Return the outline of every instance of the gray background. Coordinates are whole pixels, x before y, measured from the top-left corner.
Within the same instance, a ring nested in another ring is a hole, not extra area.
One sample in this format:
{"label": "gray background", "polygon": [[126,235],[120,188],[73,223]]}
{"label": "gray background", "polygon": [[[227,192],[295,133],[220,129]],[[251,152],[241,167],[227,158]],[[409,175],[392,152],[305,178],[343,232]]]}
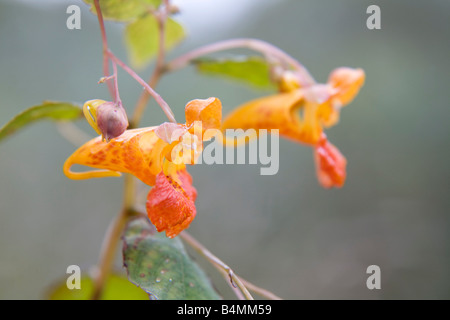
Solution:
{"label": "gray background", "polygon": [[[450,298],[449,278],[449,149],[450,1],[359,1],[353,0],[217,1],[179,1],[182,13],[177,17],[189,30],[189,37],[171,53],[172,57],[209,42],[236,37],[255,37],[271,42],[298,58],[320,82],[324,82],[332,69],[341,66],[361,67],[366,71],[367,81],[356,100],[342,111],[340,124],[328,131],[329,138],[348,158],[348,179],[343,190],[323,190],[317,183],[310,149],[284,140],[280,144],[280,170],[276,176],[259,176],[259,167],[247,165],[197,166],[190,168],[198,193],[198,215],[188,231],[246,279],[287,299],[387,299]],[[96,263],[104,233],[121,205],[122,180],[113,178],[72,182],[62,174],[62,164],[75,147],[60,136],[54,123],[42,122],[24,130],[0,144],[0,299],[41,299],[52,283],[65,276],[66,266],[76,264],[87,269]],[[79,102],[108,97],[105,86],[95,84],[101,76],[101,43],[96,19],[81,1],[3,1],[0,6],[0,126],[22,110],[46,99]],[[157,89],[175,111],[177,119],[184,119],[183,107],[190,99],[217,96],[222,100],[225,113],[248,99],[269,94],[219,79],[198,76],[193,69],[187,68],[164,78]],[[130,112],[143,88],[120,71],[120,93],[127,108]],[[107,30],[111,48],[119,57],[126,58],[120,24],[107,23]],[[71,31],[65,28],[68,4],[78,4],[82,9],[82,29]],[[382,8],[382,30],[366,29],[366,8],[375,2]],[[366,267],[372,264],[380,265],[382,274],[382,290],[366,289]],[[151,103],[143,121],[143,125],[156,125],[166,119],[155,103]],[[209,265],[197,257],[225,297],[233,297],[225,283]],[[150,67],[140,72],[145,80],[152,71]],[[80,122],[79,127],[93,135],[87,124]],[[119,254],[116,267],[121,270]]]}

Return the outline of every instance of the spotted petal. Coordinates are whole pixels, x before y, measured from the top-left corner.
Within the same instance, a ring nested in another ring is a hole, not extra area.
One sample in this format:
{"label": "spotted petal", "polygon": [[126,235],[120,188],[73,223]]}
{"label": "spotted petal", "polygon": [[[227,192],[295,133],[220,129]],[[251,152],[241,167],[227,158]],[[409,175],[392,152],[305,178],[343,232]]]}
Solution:
{"label": "spotted petal", "polygon": [[[82,146],[71,155],[66,161],[63,169],[66,176],[72,179],[83,179],[114,176],[120,176],[120,172],[130,173],[149,185],[154,185],[156,176],[161,171],[162,165],[162,157],[166,151],[163,149],[170,145],[159,138],[155,132],[155,127],[136,129],[124,131],[125,133],[109,142],[102,141],[101,136],[91,140]],[[75,164],[97,168],[104,170],[98,170],[82,172],[72,172],[71,167]]]}
{"label": "spotted petal", "polygon": [[157,175],[155,185],[151,190],[148,195],[146,207],[149,218],[159,232],[165,231],[168,238],[172,238],[178,235],[180,232],[188,227],[196,215],[196,210],[194,202],[197,196],[196,190],[192,185],[192,178],[186,170],[180,170],[171,176],[165,175],[163,171]]}

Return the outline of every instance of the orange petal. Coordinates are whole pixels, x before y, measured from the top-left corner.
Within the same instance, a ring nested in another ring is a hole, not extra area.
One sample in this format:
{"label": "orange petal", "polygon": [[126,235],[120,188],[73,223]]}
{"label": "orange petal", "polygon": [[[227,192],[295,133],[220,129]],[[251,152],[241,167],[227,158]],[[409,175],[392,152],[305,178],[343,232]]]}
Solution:
{"label": "orange petal", "polygon": [[334,70],[329,76],[328,83],[338,91],[333,97],[335,103],[339,103],[341,107],[348,104],[356,97],[365,80],[365,74],[364,70],[358,68],[358,69],[349,68],[345,67],[341,67]]}
{"label": "orange petal", "polygon": [[315,146],[314,155],[316,166],[317,174],[319,182],[324,188],[339,187],[343,187],[346,177],[346,164],[347,162],[345,158],[337,148],[329,142],[323,133],[322,136],[318,144]]}
{"label": "orange petal", "polygon": [[[304,95],[302,89],[270,96],[257,99],[249,102],[239,107],[230,113],[225,119],[222,126],[222,131],[229,129],[254,129],[258,131],[260,129],[265,129],[269,130],[278,129],[280,135],[288,139],[298,142],[310,144],[314,144],[318,141],[321,131],[320,124],[317,119],[316,112],[317,109],[315,104],[304,101]],[[303,116],[300,116],[299,111],[303,108]],[[225,143],[231,143],[225,139]]]}
{"label": "orange petal", "polygon": [[[221,101],[216,98],[212,97],[207,99],[198,99],[188,102],[185,108],[186,126],[190,127],[197,121],[201,121],[202,125],[202,134],[209,129],[220,129],[221,125],[222,115],[222,108]],[[213,137],[208,135],[209,136],[198,137],[202,140],[208,140]],[[191,129],[191,133],[195,133],[193,129]]]}
{"label": "orange petal", "polygon": [[[130,173],[134,175],[145,183],[150,185],[154,185],[156,175],[161,171],[162,165],[162,157],[168,144],[159,138],[155,133],[155,127],[136,129],[125,131],[122,135],[108,142],[101,141],[101,136],[91,140],[82,146],[71,155],[66,161],[63,169],[66,176],[72,179],[85,179],[98,177],[115,176],[120,176],[119,172]],[[99,170],[83,172],[74,172],[69,169],[74,164],[82,165],[106,170]]]}
{"label": "orange petal", "polygon": [[196,215],[196,210],[194,202],[197,195],[196,189],[192,185],[192,178],[186,170],[180,170],[173,176],[167,176],[162,172],[157,175],[155,185],[149,192],[146,205],[148,216],[151,221],[159,232],[165,231],[167,237],[172,238],[178,235],[180,232],[188,227]]}
{"label": "orange petal", "polygon": [[339,112],[342,107],[350,103],[357,95],[365,80],[365,74],[363,70],[343,67],[334,70],[329,76],[328,83],[333,89],[335,93],[331,96],[329,100],[319,106],[318,115],[323,125],[329,127],[336,124],[339,120]]}

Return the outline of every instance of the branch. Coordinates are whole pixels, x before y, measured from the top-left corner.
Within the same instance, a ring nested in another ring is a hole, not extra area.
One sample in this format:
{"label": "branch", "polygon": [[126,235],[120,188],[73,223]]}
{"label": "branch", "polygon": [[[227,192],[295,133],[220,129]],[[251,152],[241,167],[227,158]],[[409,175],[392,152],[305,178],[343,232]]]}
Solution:
{"label": "branch", "polygon": [[186,242],[200,254],[213,264],[222,274],[225,274],[225,277],[233,287],[239,288],[242,293],[247,300],[254,300],[252,296],[242,282],[239,277],[235,274],[231,268],[214,255],[201,244],[191,236],[185,231],[184,231],[179,234]]}
{"label": "branch", "polygon": [[299,73],[301,85],[306,87],[315,84],[315,80],[304,66],[295,59],[277,47],[267,42],[261,40],[248,38],[238,38],[218,42],[201,47],[187,53],[173,60],[166,65],[165,71],[173,71],[184,67],[196,58],[215,52],[238,48],[245,48],[260,52],[267,57],[274,57],[286,63]]}
{"label": "branch", "polygon": [[106,52],[111,60],[122,68],[140,84],[144,87],[144,88],[156,101],[160,106],[170,121],[176,123],[173,113],[169,106],[161,96],[157,92],[153,90],[151,86],[144,81],[141,77],[117,57],[109,50]]}
{"label": "branch", "polygon": [[[94,3],[100,27],[102,41],[103,51],[103,72],[105,77],[109,77],[110,76],[109,65],[109,59],[107,53],[108,49],[107,38],[105,29],[104,22],[99,1],[100,0],[94,0]],[[111,83],[107,81],[107,85],[110,93],[113,98],[115,96],[114,89]]]}
{"label": "branch", "polygon": [[[165,57],[165,31],[166,23],[169,12],[170,4],[170,0],[164,0],[164,6],[155,15],[158,22],[159,40],[158,49],[158,53],[155,68],[147,83],[148,83],[150,87],[155,87],[164,71]],[[138,126],[149,99],[150,95],[146,90],[140,96],[138,101],[134,110],[131,123],[134,128]]]}

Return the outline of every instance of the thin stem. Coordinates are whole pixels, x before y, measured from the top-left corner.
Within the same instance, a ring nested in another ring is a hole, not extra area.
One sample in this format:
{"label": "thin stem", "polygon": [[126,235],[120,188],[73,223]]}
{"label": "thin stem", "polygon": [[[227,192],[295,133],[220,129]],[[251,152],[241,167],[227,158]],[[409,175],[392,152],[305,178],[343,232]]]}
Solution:
{"label": "thin stem", "polygon": [[234,287],[238,287],[244,296],[248,300],[254,300],[252,296],[246,287],[242,282],[240,278],[235,274],[231,268],[214,255],[201,244],[191,236],[185,231],[184,231],[179,234],[190,246],[203,256],[215,266],[221,273],[226,275],[225,277]]}
{"label": "thin stem", "polygon": [[[103,53],[103,72],[105,77],[108,77],[110,75],[109,66],[109,59],[107,54],[108,48],[107,38],[105,29],[104,22],[99,1],[100,0],[94,0],[94,4],[96,9],[98,19],[100,27],[102,41]],[[113,98],[114,96],[114,89],[111,83],[107,82],[107,85],[110,93]]]}
{"label": "thin stem", "polygon": [[173,60],[166,65],[165,71],[173,71],[184,67],[193,60],[199,57],[212,53],[225,50],[239,48],[245,48],[257,51],[268,57],[276,58],[286,63],[298,72],[302,86],[308,86],[315,84],[315,80],[304,66],[295,59],[277,47],[267,42],[261,40],[248,38],[238,38],[218,42],[201,47],[187,53]]}
{"label": "thin stem", "polygon": [[[158,23],[159,38],[158,53],[155,68],[147,82],[151,88],[155,87],[159,80],[164,70],[165,58],[165,31],[166,23],[168,15],[168,11],[170,7],[170,0],[164,0],[164,5],[156,15]],[[133,113],[132,120],[131,122],[134,127],[138,126],[149,99],[151,95],[145,90],[140,96]]]}
{"label": "thin stem", "polygon": [[116,63],[138,82],[140,84],[144,87],[147,91],[156,101],[160,106],[170,121],[176,123],[173,113],[169,106],[161,96],[157,92],[153,90],[151,86],[144,81],[141,77],[118,58],[108,49],[108,55],[112,61]]}
{"label": "thin stem", "polygon": [[240,289],[241,288],[236,287],[231,281],[228,281],[229,277],[228,272],[223,269],[218,268],[218,270],[222,275],[228,284],[230,288],[235,294],[239,300],[246,300],[246,299]]}
{"label": "thin stem", "polygon": [[251,291],[257,294],[270,300],[282,300],[282,298],[281,298],[269,291],[265,289],[259,287],[241,278],[242,283]]}
{"label": "thin stem", "polygon": [[115,103],[121,106],[123,106],[122,105],[119,92],[118,85],[118,78],[117,67],[116,63],[113,62],[113,68],[114,86],[114,93]]}

